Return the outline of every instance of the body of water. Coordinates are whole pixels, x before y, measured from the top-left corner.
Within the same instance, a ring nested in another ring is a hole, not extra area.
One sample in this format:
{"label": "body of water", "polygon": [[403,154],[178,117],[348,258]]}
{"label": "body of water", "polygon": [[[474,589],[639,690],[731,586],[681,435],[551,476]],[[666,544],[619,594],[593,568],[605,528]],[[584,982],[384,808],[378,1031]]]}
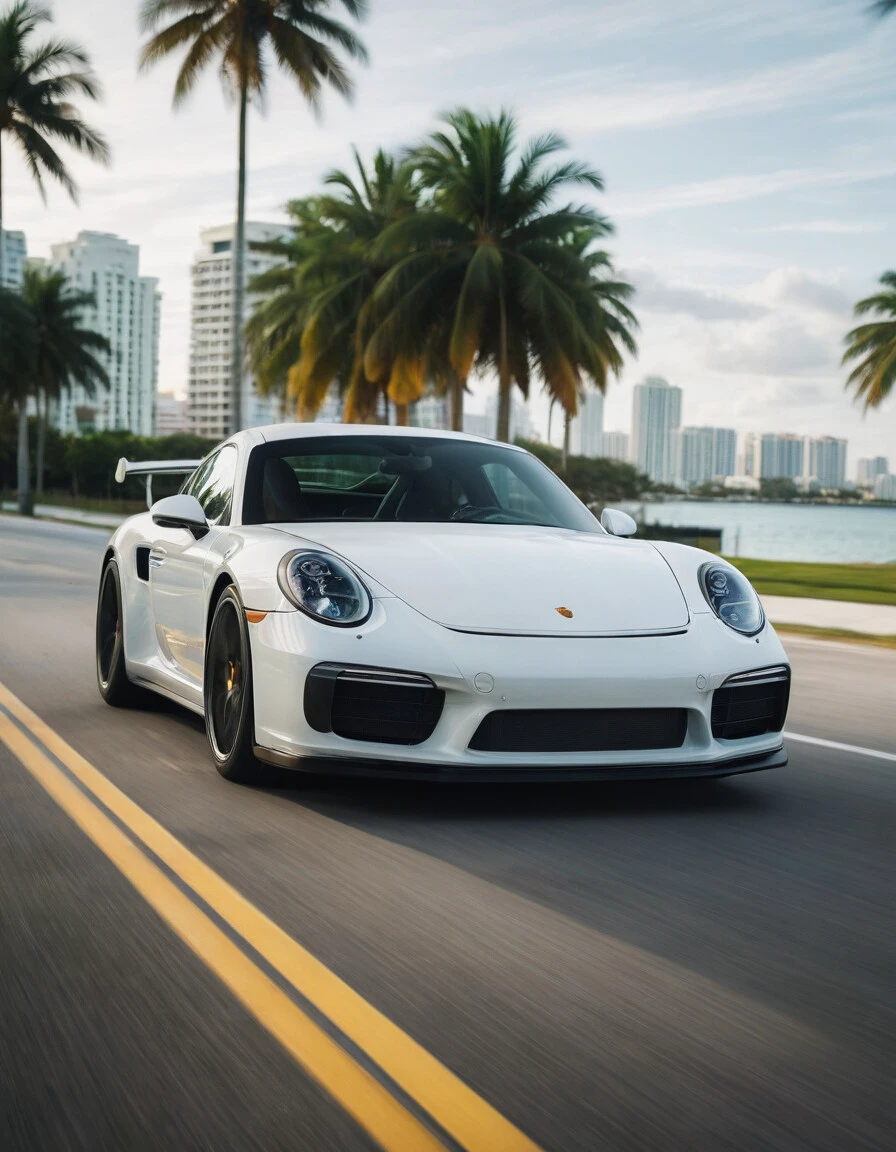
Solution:
{"label": "body of water", "polygon": [[634,507],[635,514],[646,523],[723,529],[723,553],[743,557],[814,562],[871,563],[896,563],[896,507],[813,505],[715,501],[671,501],[666,503],[647,503]]}

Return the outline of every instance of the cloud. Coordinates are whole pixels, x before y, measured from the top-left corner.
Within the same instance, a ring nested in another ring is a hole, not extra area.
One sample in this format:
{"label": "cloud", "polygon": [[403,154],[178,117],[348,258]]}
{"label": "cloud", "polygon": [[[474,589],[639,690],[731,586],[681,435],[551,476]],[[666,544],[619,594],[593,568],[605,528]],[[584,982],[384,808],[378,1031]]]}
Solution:
{"label": "cloud", "polygon": [[757,232],[766,233],[845,234],[846,235],[875,233],[884,231],[886,226],[882,222],[866,221],[852,221],[831,219],[827,220],[822,219],[806,221],[785,223],[756,229]]}
{"label": "cloud", "polygon": [[896,166],[858,169],[782,169],[771,172],[726,176],[708,180],[663,186],[655,189],[616,193],[606,198],[611,215],[620,218],[637,218],[661,212],[731,203],[766,197],[814,186],[846,186],[896,176]]}
{"label": "cloud", "polygon": [[721,373],[738,375],[747,374],[783,377],[816,376],[821,373],[830,373],[834,365],[830,340],[810,332],[807,327],[796,320],[773,318],[742,326],[728,336],[711,338],[706,349],[705,362],[708,369]]}
{"label": "cloud", "polygon": [[636,306],[640,310],[665,313],[677,313],[708,321],[755,319],[765,314],[767,309],[761,304],[743,300],[715,291],[664,283],[651,269],[643,268],[629,273],[637,289]]}
{"label": "cloud", "polygon": [[889,103],[885,104],[876,104],[866,107],[848,110],[837,114],[832,117],[833,123],[846,123],[858,121],[875,122],[879,121],[891,125],[896,117],[896,105]]}
{"label": "cloud", "polygon": [[[591,135],[611,130],[643,128],[734,115],[767,113],[847,93],[852,97],[879,94],[880,84],[887,79],[890,63],[872,41],[762,69],[753,69],[734,76],[696,82],[692,79],[646,82],[642,70],[614,69],[606,80],[606,71],[589,70],[565,75],[562,80],[539,89],[539,104],[532,109],[533,118],[543,125],[562,123],[568,128]],[[555,100],[550,97],[551,86],[559,92]]]}
{"label": "cloud", "polygon": [[849,293],[831,281],[811,276],[798,268],[778,268],[757,284],[750,287],[746,293],[749,298],[778,312],[790,310],[802,313],[816,314],[815,322],[827,326],[831,315],[845,320],[851,313],[854,301]]}

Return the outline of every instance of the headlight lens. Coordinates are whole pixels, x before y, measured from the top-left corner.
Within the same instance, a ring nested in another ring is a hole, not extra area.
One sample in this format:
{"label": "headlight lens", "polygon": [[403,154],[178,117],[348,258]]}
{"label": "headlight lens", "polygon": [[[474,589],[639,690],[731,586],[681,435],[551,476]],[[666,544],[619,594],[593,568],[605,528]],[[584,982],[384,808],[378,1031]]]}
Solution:
{"label": "headlight lens", "polygon": [[700,573],[701,587],[708,602],[719,619],[735,631],[750,636],[759,632],[765,624],[764,613],[756,593],[747,579],[736,569],[717,563],[710,563],[703,566]]}
{"label": "headlight lens", "polygon": [[281,561],[278,574],[280,586],[287,598],[299,608],[323,622],[340,626],[353,626],[364,622],[370,615],[372,604],[370,594],[359,578],[346,563],[329,554],[315,551],[301,551],[289,554]]}

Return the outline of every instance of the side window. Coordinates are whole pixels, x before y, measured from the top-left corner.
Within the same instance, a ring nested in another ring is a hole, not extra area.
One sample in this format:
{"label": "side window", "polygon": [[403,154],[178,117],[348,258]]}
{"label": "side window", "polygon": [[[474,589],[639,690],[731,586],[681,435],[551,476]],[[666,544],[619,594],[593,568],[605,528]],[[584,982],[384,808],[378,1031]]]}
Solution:
{"label": "side window", "polygon": [[213,524],[228,524],[230,519],[233,490],[236,474],[238,456],[237,449],[231,445],[226,445],[200,468],[191,480],[185,491],[196,497],[202,506],[208,520]]}
{"label": "side window", "polygon": [[208,458],[198,466],[194,472],[185,480],[180,490],[181,493],[195,496],[200,489],[204,479],[207,475],[210,468],[213,462],[213,458]]}
{"label": "side window", "polygon": [[514,471],[501,462],[491,462],[483,465],[482,469],[496,498],[497,504],[506,511],[537,519],[543,523],[554,524],[556,520],[544,503]]}

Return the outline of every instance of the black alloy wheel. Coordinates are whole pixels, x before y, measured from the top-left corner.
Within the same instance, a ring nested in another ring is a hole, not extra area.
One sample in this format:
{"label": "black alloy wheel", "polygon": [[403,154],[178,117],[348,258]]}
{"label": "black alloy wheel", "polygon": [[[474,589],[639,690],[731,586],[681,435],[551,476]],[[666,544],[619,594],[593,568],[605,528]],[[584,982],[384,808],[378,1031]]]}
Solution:
{"label": "black alloy wheel", "polygon": [[248,631],[244,609],[235,586],[230,586],[224,592],[216,605],[209,633],[205,659],[204,696],[206,728],[216,766],[221,775],[230,780],[243,783],[260,782],[263,768],[254,756],[254,738],[252,680]]}
{"label": "black alloy wheel", "polygon": [[108,561],[102,573],[97,607],[96,628],[96,661],[98,685],[102,697],[108,704],[118,707],[131,705],[139,701],[140,691],[128,680],[125,663],[122,603],[120,576],[117,562],[113,559]]}

